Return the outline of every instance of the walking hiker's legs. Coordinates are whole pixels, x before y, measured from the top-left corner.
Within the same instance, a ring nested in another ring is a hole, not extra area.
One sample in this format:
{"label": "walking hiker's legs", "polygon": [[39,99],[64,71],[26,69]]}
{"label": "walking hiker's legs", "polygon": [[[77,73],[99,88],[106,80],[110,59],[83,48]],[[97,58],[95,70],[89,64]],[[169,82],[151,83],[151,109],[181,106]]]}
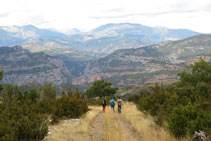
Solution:
{"label": "walking hiker's legs", "polygon": [[114,106],[111,106],[111,107],[113,111],[114,113],[115,111]]}
{"label": "walking hiker's legs", "polygon": [[118,112],[121,113],[121,105],[118,105]]}
{"label": "walking hiker's legs", "polygon": [[103,106],[103,113],[105,113],[106,107],[107,106]]}

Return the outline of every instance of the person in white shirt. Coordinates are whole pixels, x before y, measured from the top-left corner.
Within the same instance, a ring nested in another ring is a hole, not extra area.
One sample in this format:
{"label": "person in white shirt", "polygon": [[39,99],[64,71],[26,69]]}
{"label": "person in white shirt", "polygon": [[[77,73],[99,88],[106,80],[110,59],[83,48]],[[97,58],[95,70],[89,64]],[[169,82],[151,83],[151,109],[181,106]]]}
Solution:
{"label": "person in white shirt", "polygon": [[118,112],[121,113],[122,101],[119,96],[119,99],[117,101],[118,108]]}

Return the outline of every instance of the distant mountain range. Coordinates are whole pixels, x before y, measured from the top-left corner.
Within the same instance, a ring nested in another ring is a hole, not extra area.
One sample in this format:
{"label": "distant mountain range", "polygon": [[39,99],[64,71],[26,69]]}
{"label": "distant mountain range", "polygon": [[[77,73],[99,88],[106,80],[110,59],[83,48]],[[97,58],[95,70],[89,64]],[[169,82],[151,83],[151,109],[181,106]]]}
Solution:
{"label": "distant mountain range", "polygon": [[72,83],[76,85],[82,85],[91,83],[97,80],[103,79],[111,82],[115,85],[120,86],[128,86],[144,84],[148,84],[158,82],[158,83],[177,80],[177,72],[184,70],[186,67],[196,61],[200,61],[200,56],[207,61],[211,61],[211,35],[200,35],[192,37],[183,40],[175,41],[168,41],[157,44],[134,49],[124,49],[118,50],[111,54],[105,57],[95,61],[90,62],[87,64],[83,75],[80,76],[73,79]]}
{"label": "distant mountain range", "polygon": [[45,29],[40,29],[32,25],[27,25],[25,26],[0,26],[0,46],[12,46],[24,43],[25,42],[32,40],[43,39],[54,39],[63,38],[68,36],[62,33],[49,30]]}
{"label": "distant mountain range", "polygon": [[139,40],[143,40],[151,44],[157,43],[162,41],[171,40],[178,40],[182,39],[199,34],[199,33],[190,30],[184,29],[170,29],[163,27],[151,27],[139,24],[125,23],[121,23],[117,24],[107,24],[99,27],[87,33],[87,34],[91,36],[95,39],[103,38],[108,37],[120,37],[131,38]]}
{"label": "distant mountain range", "polygon": [[34,82],[42,84],[49,82],[53,82],[57,84],[65,83],[69,82],[77,86],[87,86],[97,80],[104,79],[111,82],[115,85],[120,87],[127,86],[147,84],[158,82],[177,81],[177,72],[185,69],[189,65],[196,61],[200,60],[200,56],[207,61],[211,61],[211,35],[198,35],[186,39],[175,41],[167,41],[152,45],[137,48],[125,49],[119,49],[110,54],[105,57],[94,60],[79,61],[70,59],[70,57],[61,54],[56,57],[48,55],[44,53],[30,53],[29,51],[18,46],[12,47],[0,47],[0,70],[4,70],[5,74],[3,82],[21,85],[29,82],[32,83]]}
{"label": "distant mountain range", "polygon": [[106,24],[88,32],[82,32],[77,29],[72,29],[66,32],[66,34],[45,29],[40,29],[32,25],[20,26],[4,26],[0,27],[0,46],[9,46],[20,45],[24,48],[29,50],[32,52],[37,52],[42,51],[48,54],[53,55],[64,55],[70,59],[77,60],[93,60],[108,55],[113,52],[119,49],[138,48],[143,46],[150,45],[169,40],[178,40],[200,34],[191,30],[183,29],[172,29],[157,27],[150,27],[139,24],[123,23],[118,24]]}

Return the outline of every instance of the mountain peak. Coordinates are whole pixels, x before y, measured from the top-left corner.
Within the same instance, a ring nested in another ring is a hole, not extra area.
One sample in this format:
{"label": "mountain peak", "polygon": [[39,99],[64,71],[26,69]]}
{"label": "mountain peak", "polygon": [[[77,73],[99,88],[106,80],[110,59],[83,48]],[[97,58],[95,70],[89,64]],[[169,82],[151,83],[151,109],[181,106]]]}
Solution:
{"label": "mountain peak", "polygon": [[31,24],[28,25],[20,26],[21,27],[28,30],[39,29],[37,27]]}
{"label": "mountain peak", "polygon": [[70,35],[79,34],[83,34],[85,33],[76,28],[72,28],[72,29],[67,30],[66,29],[65,34]]}

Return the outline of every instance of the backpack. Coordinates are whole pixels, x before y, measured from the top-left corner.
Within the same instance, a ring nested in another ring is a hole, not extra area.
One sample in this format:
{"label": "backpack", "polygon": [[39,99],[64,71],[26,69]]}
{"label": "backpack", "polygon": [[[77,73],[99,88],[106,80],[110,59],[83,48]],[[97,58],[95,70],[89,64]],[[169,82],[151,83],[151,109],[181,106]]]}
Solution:
{"label": "backpack", "polygon": [[114,106],[115,105],[115,101],[113,100],[110,101],[111,106]]}
{"label": "backpack", "polygon": [[121,103],[121,100],[118,100],[118,104],[120,107]]}
{"label": "backpack", "polygon": [[103,105],[105,105],[105,101],[103,99],[102,104]]}

